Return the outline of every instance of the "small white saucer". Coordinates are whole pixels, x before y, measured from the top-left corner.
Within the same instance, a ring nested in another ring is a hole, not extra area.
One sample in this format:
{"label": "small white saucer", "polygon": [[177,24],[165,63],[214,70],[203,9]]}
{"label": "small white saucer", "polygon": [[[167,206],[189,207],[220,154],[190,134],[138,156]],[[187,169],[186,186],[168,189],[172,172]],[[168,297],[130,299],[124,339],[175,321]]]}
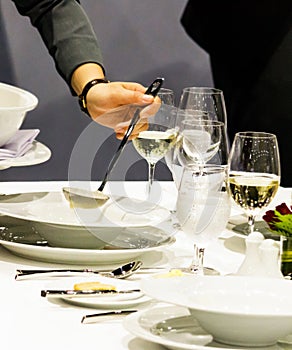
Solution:
{"label": "small white saucer", "polygon": [[47,161],[51,156],[51,152],[49,148],[43,144],[37,141],[34,141],[33,144],[32,148],[24,155],[20,157],[7,159],[3,160],[0,160],[0,170],[3,170],[11,167],[26,166],[36,165]]}
{"label": "small white saucer", "polygon": [[[96,295],[97,296],[84,297],[76,296],[64,297],[60,296],[59,300],[75,306],[99,309],[104,309],[119,310],[136,307],[149,302],[153,299],[140,292],[133,292],[133,293]],[[139,283],[135,282],[136,281],[121,280],[95,275],[91,276],[73,277],[67,277],[61,280],[55,280],[47,285],[48,289],[73,289],[74,284],[82,282],[87,282],[98,281],[102,283],[113,285],[119,290],[124,290],[139,289]],[[56,296],[51,300],[56,302]],[[48,300],[50,300],[50,296],[47,296]]]}

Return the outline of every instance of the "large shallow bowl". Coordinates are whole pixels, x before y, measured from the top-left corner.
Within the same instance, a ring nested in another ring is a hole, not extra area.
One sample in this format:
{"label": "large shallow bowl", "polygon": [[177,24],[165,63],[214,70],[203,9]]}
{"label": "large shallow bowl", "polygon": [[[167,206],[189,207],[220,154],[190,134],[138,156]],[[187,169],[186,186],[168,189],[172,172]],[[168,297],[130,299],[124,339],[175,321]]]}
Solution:
{"label": "large shallow bowl", "polygon": [[159,278],[153,278],[141,281],[141,287],[145,294],[162,301],[187,307],[204,329],[212,335],[216,341],[231,345],[246,346],[252,347],[273,345],[281,338],[292,333],[292,282],[282,279],[274,279],[237,276],[181,276],[183,277]]}
{"label": "large shallow bowl", "polygon": [[36,96],[25,90],[4,83],[0,83],[0,131],[1,129],[0,138],[0,147],[4,145],[17,131],[21,126],[25,118],[27,112],[34,109],[38,105],[38,100]]}
{"label": "large shallow bowl", "polygon": [[[169,211],[167,209],[155,204],[149,204],[149,209],[144,209],[147,203],[146,201],[137,201],[127,197],[116,197],[109,200],[101,208],[87,209],[71,208],[68,202],[64,197],[63,192],[33,192],[6,196],[1,200],[0,207],[0,213],[16,219],[30,221],[42,237],[47,240],[48,244],[53,247],[89,249],[100,249],[107,245],[123,248],[138,249],[158,246],[170,237],[174,232]],[[143,210],[139,210],[139,203],[143,206]]]}

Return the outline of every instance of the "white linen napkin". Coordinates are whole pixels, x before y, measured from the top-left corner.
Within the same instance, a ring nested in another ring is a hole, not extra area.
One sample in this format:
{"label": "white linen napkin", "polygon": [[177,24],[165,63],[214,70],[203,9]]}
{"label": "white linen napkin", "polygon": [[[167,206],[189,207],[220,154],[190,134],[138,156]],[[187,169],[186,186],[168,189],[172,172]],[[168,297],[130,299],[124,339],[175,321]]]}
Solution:
{"label": "white linen napkin", "polygon": [[27,129],[25,130],[19,130],[11,137],[7,143],[0,148],[0,160],[8,159],[12,158],[21,157],[31,149],[33,145],[33,142],[41,130],[37,129]]}

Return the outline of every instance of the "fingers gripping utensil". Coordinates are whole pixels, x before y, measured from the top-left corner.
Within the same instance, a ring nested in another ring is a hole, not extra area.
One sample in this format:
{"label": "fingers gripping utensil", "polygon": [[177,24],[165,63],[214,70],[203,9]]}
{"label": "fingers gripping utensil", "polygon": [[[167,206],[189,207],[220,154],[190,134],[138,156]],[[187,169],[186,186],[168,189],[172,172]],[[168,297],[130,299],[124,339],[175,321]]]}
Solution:
{"label": "fingers gripping utensil", "polygon": [[103,271],[87,269],[56,269],[52,270],[52,269],[48,270],[32,269],[34,270],[28,269],[17,269],[15,279],[18,280],[22,280],[34,278],[49,277],[57,277],[74,276],[82,274],[96,274],[100,275],[104,277],[109,277],[119,279],[124,279],[130,276],[136,272],[140,269],[142,265],[142,261],[133,261],[116,268],[111,271]]}
{"label": "fingers gripping utensil", "polygon": [[[126,145],[128,140],[134,129],[139,119],[142,106],[138,106],[128,128],[117,150],[109,164],[105,174],[104,178],[99,187],[96,191],[87,191],[83,189],[74,188],[68,187],[63,187],[63,192],[65,197],[70,203],[71,207],[88,208],[93,208],[98,207],[104,204],[110,197],[102,192],[108,180],[110,174],[113,169]],[[146,94],[156,97],[163,83],[164,79],[162,78],[156,78],[153,82],[148,88],[145,93]]]}

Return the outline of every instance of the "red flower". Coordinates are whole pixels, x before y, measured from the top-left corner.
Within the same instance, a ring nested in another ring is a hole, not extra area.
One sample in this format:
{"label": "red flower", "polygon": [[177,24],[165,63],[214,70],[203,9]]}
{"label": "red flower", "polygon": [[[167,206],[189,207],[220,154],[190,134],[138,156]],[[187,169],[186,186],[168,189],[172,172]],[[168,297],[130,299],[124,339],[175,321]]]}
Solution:
{"label": "red flower", "polygon": [[[276,205],[276,209],[281,215],[292,214],[292,212],[286,204],[287,203],[283,203],[281,204],[277,206]],[[292,205],[291,208],[292,210]]]}
{"label": "red flower", "polygon": [[[285,203],[283,203],[277,206],[276,206],[275,210],[271,210],[267,211],[263,217],[263,218],[267,223],[268,224],[270,229],[275,232],[286,236],[291,236],[292,234],[292,212],[289,208]],[[292,209],[292,205],[290,208]]]}

